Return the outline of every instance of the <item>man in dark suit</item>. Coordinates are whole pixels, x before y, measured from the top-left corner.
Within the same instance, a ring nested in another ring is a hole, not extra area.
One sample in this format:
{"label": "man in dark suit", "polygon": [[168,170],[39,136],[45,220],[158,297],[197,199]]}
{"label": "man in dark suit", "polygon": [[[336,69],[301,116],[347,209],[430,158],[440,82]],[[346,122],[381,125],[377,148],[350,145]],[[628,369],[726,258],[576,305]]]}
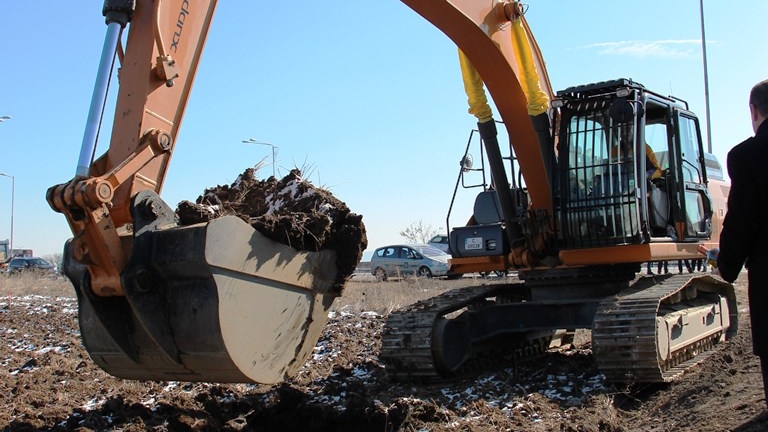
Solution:
{"label": "man in dark suit", "polygon": [[766,401],[768,405],[768,309],[768,246],[768,178],[765,174],[768,168],[768,119],[768,79],[755,84],[750,93],[749,104],[753,129],[755,135],[731,149],[727,157],[727,168],[731,181],[731,187],[728,199],[728,209],[723,222],[723,229],[720,235],[719,252],[717,256],[717,267],[723,279],[731,283],[737,278],[744,265],[748,271],[748,291],[754,353],[760,357]]}

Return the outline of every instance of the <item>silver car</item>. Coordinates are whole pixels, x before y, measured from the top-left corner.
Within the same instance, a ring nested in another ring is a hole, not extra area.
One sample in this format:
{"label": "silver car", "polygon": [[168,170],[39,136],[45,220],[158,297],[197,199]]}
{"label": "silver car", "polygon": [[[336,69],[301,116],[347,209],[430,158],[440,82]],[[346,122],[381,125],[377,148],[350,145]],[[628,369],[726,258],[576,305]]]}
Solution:
{"label": "silver car", "polygon": [[445,252],[446,253],[451,254],[449,243],[449,237],[446,235],[437,235],[430,239],[427,245],[433,246]]}
{"label": "silver car", "polygon": [[448,260],[451,256],[437,248],[424,244],[411,244],[409,245],[394,245],[382,247],[375,250],[371,258],[371,273],[379,280],[383,281],[390,277],[401,277],[407,275],[414,275],[422,277],[448,276],[449,269]]}

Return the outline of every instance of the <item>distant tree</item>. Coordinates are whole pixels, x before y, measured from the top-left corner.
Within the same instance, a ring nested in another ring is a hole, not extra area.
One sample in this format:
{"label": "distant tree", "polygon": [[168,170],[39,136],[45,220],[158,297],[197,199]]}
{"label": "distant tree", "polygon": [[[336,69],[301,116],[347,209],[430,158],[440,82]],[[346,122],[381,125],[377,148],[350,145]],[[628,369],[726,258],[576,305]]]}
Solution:
{"label": "distant tree", "polygon": [[50,263],[58,266],[60,271],[61,271],[62,258],[63,258],[61,253],[55,253],[53,254],[45,255],[41,258],[43,258]]}
{"label": "distant tree", "polygon": [[422,220],[413,223],[400,232],[399,234],[409,242],[414,243],[426,243],[433,237],[438,234],[439,231],[430,225],[425,225]]}

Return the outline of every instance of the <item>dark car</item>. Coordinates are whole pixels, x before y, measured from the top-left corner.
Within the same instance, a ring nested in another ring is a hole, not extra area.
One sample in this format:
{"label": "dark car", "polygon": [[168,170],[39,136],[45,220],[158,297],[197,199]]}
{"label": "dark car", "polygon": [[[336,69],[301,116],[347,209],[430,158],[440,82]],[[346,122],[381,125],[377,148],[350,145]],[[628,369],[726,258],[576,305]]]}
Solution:
{"label": "dark car", "polygon": [[39,257],[15,257],[8,263],[7,272],[10,274],[17,274],[27,272],[35,272],[40,274],[51,275],[57,274],[57,270],[56,266]]}

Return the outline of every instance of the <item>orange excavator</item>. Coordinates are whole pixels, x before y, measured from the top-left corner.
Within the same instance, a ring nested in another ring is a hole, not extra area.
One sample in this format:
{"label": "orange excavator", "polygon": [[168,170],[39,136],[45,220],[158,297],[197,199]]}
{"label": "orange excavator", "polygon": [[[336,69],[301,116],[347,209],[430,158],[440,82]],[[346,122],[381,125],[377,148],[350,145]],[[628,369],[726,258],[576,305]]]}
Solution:
{"label": "orange excavator", "polygon": [[[631,80],[622,79],[572,87],[553,94],[542,57],[525,19],[523,6],[516,1],[436,0],[402,0],[456,43],[468,98],[487,159],[491,182],[478,196],[470,222],[451,231],[452,273],[518,270],[519,282],[463,288],[391,313],[383,330],[381,358],[394,377],[428,379],[459,375],[499,356],[522,356],[540,352],[580,328],[592,329],[594,356],[610,380],[670,381],[737,330],[737,311],[733,286],[708,275],[637,277],[642,262],[699,258],[697,246],[715,247],[724,210],[724,195],[709,176],[697,119],[684,101],[656,93]],[[64,268],[78,294],[80,327],[85,346],[96,363],[112,375],[130,379],[276,383],[292,375],[312,352],[337,292],[329,288],[335,276],[334,251],[300,252],[266,238],[233,215],[182,227],[159,196],[217,1],[213,0],[106,0],[103,9],[108,27],[76,175],[69,182],[51,187],[46,197],[52,209],[65,215],[75,237],[66,243]],[[120,87],[109,150],[94,160],[93,154],[113,58],[118,57]],[[497,123],[505,127],[509,146],[499,143]],[[492,98],[501,120],[495,120],[485,90]],[[653,168],[644,145],[652,146]]]}

